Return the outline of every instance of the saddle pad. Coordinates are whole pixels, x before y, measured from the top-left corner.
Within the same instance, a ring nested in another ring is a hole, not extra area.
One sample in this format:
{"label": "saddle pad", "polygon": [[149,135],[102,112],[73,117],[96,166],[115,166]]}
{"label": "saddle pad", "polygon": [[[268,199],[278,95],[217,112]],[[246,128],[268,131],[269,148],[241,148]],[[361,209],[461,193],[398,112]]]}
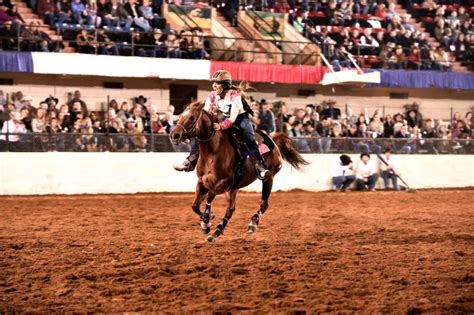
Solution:
{"label": "saddle pad", "polygon": [[271,151],[267,145],[263,143],[259,143],[261,144],[258,144],[258,149],[259,151],[262,155],[266,153]]}

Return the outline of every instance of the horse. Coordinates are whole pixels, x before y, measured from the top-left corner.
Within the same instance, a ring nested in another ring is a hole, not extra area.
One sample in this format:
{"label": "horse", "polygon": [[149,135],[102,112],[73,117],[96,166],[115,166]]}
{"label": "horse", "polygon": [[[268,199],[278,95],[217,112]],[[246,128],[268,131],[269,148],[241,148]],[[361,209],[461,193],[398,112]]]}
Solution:
{"label": "horse", "polygon": [[[256,160],[253,156],[242,160],[235,152],[234,140],[228,131],[215,130],[213,124],[217,121],[217,117],[203,110],[204,102],[196,101],[186,107],[169,136],[173,145],[177,145],[192,138],[196,138],[199,144],[199,156],[196,167],[198,180],[192,209],[201,219],[201,231],[205,234],[209,234],[211,229],[211,220],[215,217],[210,206],[217,195],[225,193],[227,207],[225,215],[217,226],[214,232],[206,237],[207,242],[213,243],[224,231],[235,210],[237,193],[240,189],[249,185],[257,179],[257,173],[255,169]],[[262,180],[262,192],[260,208],[251,218],[248,228],[248,233],[255,233],[263,215],[269,207],[269,200],[275,175],[280,171],[284,160],[297,169],[309,164],[299,153],[294,146],[292,140],[283,133],[277,133],[268,141],[273,141],[273,150],[262,154],[267,164],[269,172]],[[201,203],[206,199],[205,211],[201,212]],[[240,176],[235,176],[238,169]]]}

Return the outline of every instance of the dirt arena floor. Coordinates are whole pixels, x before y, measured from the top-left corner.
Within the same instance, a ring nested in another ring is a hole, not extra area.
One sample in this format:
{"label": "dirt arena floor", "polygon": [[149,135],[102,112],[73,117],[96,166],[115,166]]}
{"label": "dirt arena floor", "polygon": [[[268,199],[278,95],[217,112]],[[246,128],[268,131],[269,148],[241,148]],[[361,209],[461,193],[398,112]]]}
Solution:
{"label": "dirt arena floor", "polygon": [[[445,314],[474,312],[474,189],[419,191],[415,194],[388,192],[311,193],[298,191],[274,193],[270,199],[271,205],[255,235],[246,233],[247,225],[259,202],[259,194],[241,193],[238,199],[236,212],[223,236],[214,244],[207,244],[199,229],[198,220],[191,210],[192,194],[158,194],[83,196],[0,197],[0,312],[125,312],[148,311],[179,313],[203,312],[226,313],[377,313],[418,314],[423,312]],[[220,219],[224,210],[224,197],[218,197],[214,209]]]}

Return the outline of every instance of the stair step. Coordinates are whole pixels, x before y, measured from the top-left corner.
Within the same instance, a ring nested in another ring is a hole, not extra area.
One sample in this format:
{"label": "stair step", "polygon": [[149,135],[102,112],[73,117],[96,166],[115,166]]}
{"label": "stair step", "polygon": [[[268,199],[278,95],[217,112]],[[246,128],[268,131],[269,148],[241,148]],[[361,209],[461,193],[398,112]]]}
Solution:
{"label": "stair step", "polygon": [[70,47],[65,47],[60,51],[68,53],[73,53],[77,51],[73,48],[71,47]]}

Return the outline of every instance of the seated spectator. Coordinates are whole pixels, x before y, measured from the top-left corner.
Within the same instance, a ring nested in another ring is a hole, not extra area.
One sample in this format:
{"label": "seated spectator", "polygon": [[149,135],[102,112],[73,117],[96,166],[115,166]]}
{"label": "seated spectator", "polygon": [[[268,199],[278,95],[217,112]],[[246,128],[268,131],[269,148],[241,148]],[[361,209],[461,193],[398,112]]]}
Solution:
{"label": "seated spectator", "polygon": [[378,54],[379,50],[378,49],[380,45],[377,41],[372,35],[372,29],[370,28],[365,28],[363,34],[360,39],[360,46],[362,46],[362,50],[361,53],[364,54]]}
{"label": "seated spectator", "polygon": [[141,30],[145,32],[149,31],[151,27],[149,21],[144,17],[140,15],[139,11],[139,7],[136,0],[126,0],[126,2],[123,8],[127,11],[129,18],[130,16],[133,20],[133,24]]}
{"label": "seated spectator", "polygon": [[399,46],[396,46],[395,50],[389,57],[387,64],[390,70],[391,69],[405,69],[407,60],[406,56],[404,53],[403,48],[401,45],[397,45]]}
{"label": "seated spectator", "polygon": [[159,15],[153,12],[153,8],[150,2],[150,0],[142,0],[142,4],[138,7],[139,15],[149,22],[147,23],[152,27],[158,27],[159,25],[158,21]]}
{"label": "seated spectator", "polygon": [[351,174],[354,170],[353,165],[351,158],[347,155],[344,154],[339,157],[339,160],[333,170],[332,183],[336,190],[340,190],[342,192],[346,191],[346,190],[355,180],[355,175]]}
{"label": "seated spectator", "polygon": [[147,140],[145,136],[141,135],[141,132],[137,130],[134,119],[130,117],[127,120],[124,131],[128,134],[131,135],[128,139],[128,143],[130,148],[130,151],[145,151]]}
{"label": "seated spectator", "polygon": [[58,9],[55,3],[55,1],[51,0],[38,0],[37,4],[37,8],[36,12],[44,21],[47,25],[48,23],[50,27],[55,27],[56,23],[61,26],[69,17],[66,13],[59,10]]}
{"label": "seated spectator", "polygon": [[439,48],[436,53],[435,56],[435,63],[437,70],[448,71],[452,71],[453,64],[452,63],[450,59],[451,59],[449,54],[446,50]]}
{"label": "seated spectator", "polygon": [[20,136],[16,134],[26,133],[27,130],[24,124],[21,120],[21,116],[20,113],[14,112],[10,112],[10,119],[3,124],[1,131],[2,135],[0,135],[0,140],[6,141],[8,140],[10,147],[11,151],[21,151],[22,145],[20,142]]}
{"label": "seated spectator", "polygon": [[129,14],[122,3],[117,0],[112,0],[104,4],[102,3],[106,0],[99,0],[99,11],[102,17],[103,24],[109,28],[114,27],[119,29],[122,24],[125,31],[130,31],[130,28],[133,22],[133,18]]}
{"label": "seated spectator", "polygon": [[76,43],[78,47],[78,49],[80,53],[93,54],[96,52],[97,44],[95,36],[88,31],[89,30],[82,28],[76,37]]}
{"label": "seated spectator", "polygon": [[39,108],[36,113],[36,117],[34,118],[33,119],[31,124],[32,126],[32,131],[35,132],[41,133],[46,131],[46,127],[47,123],[46,118],[46,113],[43,108]]}
{"label": "seated spectator", "polygon": [[385,154],[379,156],[380,160],[379,165],[382,177],[384,182],[385,190],[389,190],[389,180],[393,181],[392,182],[392,187],[394,191],[399,191],[398,180],[398,173],[396,160],[393,157],[389,148],[385,148],[383,152]]}
{"label": "seated spectator", "polygon": [[112,41],[110,39],[105,33],[104,29],[99,29],[97,30],[97,34],[98,48],[99,54],[106,55],[119,55],[119,52],[116,44]]}
{"label": "seated spectator", "polygon": [[171,133],[175,126],[175,122],[173,118],[173,113],[170,111],[166,111],[164,117],[162,121],[162,123],[165,128],[167,134]]}
{"label": "seated spectator", "polygon": [[181,58],[182,55],[179,46],[179,40],[176,35],[176,31],[172,30],[168,33],[167,37],[165,41],[165,45],[167,48],[168,58]]}
{"label": "seated spectator", "polygon": [[203,34],[201,30],[198,28],[194,28],[192,31],[192,35],[190,51],[190,58],[195,59],[210,59],[210,54],[205,50]]}
{"label": "seated spectator", "polygon": [[125,123],[130,116],[129,112],[130,108],[128,102],[123,102],[120,106],[120,108],[118,112],[116,117],[122,121],[122,123]]}
{"label": "seated spectator", "polygon": [[289,132],[289,136],[292,138],[297,138],[294,141],[299,151],[304,152],[309,152],[311,151],[307,141],[303,138],[307,135],[305,135],[302,121],[298,120],[296,120],[291,129]]}
{"label": "seated spectator", "polygon": [[151,115],[150,131],[147,131],[148,132],[152,131],[151,132],[155,134],[166,134],[166,131],[161,121],[158,113],[154,112]]}
{"label": "seated spectator", "polygon": [[[395,143],[395,147],[397,148],[397,153],[405,153],[409,154],[415,151],[415,144],[412,140],[411,142],[412,136],[408,130],[408,126],[401,123],[396,123],[394,126],[394,133],[395,131],[394,138],[398,139]],[[401,140],[403,139],[407,139],[405,141]]]}
{"label": "seated spectator", "polygon": [[370,162],[370,155],[367,153],[361,153],[360,158],[361,161],[358,164],[356,170],[356,182],[357,190],[364,190],[375,191],[375,186],[378,179],[378,175],[372,162]]}
{"label": "seated spectator", "polygon": [[165,58],[167,57],[167,48],[164,42],[165,37],[160,29],[155,29],[153,33],[153,38],[151,43],[150,43],[153,47],[148,48],[147,53],[148,55],[152,57]]}
{"label": "seated spectator", "polygon": [[86,9],[86,6],[80,1],[82,0],[72,0],[70,10],[71,10],[72,20],[74,24],[82,24],[85,22],[87,26],[92,26],[93,24],[93,18]]}
{"label": "seated spectator", "polygon": [[416,42],[415,45],[411,47],[411,49],[407,59],[408,65],[407,64],[408,69],[416,70],[420,70],[422,66],[420,50]]}
{"label": "seated spectator", "polygon": [[12,23],[11,21],[7,21],[3,23],[3,27],[0,28],[1,48],[4,51],[10,51],[17,50],[18,45],[17,36],[17,31],[13,28],[12,27]]}

